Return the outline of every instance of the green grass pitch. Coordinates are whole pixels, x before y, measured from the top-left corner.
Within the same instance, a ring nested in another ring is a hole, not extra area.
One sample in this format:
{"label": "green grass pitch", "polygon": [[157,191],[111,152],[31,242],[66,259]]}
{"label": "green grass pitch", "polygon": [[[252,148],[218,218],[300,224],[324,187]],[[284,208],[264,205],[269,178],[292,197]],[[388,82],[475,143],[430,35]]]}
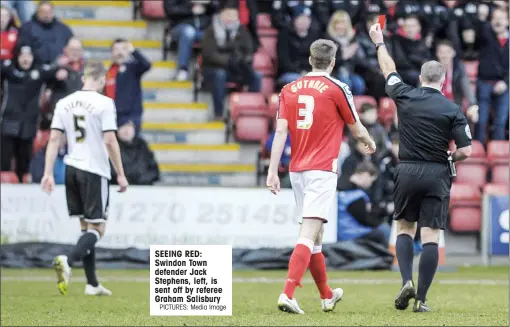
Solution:
{"label": "green grass pitch", "polygon": [[84,285],[84,275],[82,269],[75,269],[68,296],[61,296],[57,290],[53,271],[46,269],[17,270],[11,269],[2,269],[1,294],[1,326],[8,326],[229,326],[469,326],[508,326],[509,293],[508,282],[508,267],[486,268],[469,268],[460,268],[455,272],[439,272],[429,294],[428,303],[434,312],[417,314],[412,312],[411,307],[406,311],[396,311],[393,306],[393,300],[399,288],[399,274],[395,272],[350,272],[334,271],[329,274],[332,287],[341,287],[345,290],[344,298],[333,313],[321,313],[318,293],[308,273],[303,288],[296,290],[296,296],[305,315],[290,315],[278,311],[276,307],[277,298],[281,291],[285,275],[285,271],[242,271],[233,273],[233,315],[229,317],[150,317],[149,312],[149,295],[148,270],[112,271],[99,271],[100,282],[113,291],[113,297],[87,297],[83,295]]}

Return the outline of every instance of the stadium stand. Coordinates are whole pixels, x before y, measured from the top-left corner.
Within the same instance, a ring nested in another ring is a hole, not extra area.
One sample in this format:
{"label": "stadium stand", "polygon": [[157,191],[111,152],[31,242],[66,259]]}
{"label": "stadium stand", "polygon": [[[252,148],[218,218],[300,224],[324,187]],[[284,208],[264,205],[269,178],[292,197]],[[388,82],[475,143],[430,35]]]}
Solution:
{"label": "stadium stand", "polygon": [[502,164],[508,166],[509,162],[509,148],[510,144],[509,141],[489,141],[487,148],[487,152],[488,162],[491,167]]}
{"label": "stadium stand", "polygon": [[457,175],[454,182],[473,185],[481,188],[486,184],[487,180],[487,175],[488,169],[486,165],[482,164],[466,164],[460,163],[456,165],[457,171]]}
{"label": "stadium stand", "polygon": [[19,182],[19,180],[15,173],[11,171],[1,171],[0,174],[0,179],[1,183],[12,184],[18,184]]}

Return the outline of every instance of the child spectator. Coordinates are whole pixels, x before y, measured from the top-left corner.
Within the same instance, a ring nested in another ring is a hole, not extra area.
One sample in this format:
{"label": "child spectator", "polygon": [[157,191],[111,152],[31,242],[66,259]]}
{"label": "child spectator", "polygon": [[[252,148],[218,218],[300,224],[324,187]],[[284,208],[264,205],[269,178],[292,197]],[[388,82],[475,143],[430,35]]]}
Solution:
{"label": "child spectator", "polygon": [[236,5],[227,5],[218,15],[214,16],[212,24],[204,33],[204,37],[202,43],[204,74],[204,82],[208,85],[212,85],[212,91],[215,115],[217,120],[223,120],[224,102],[227,82],[235,82],[242,85],[249,85],[249,92],[259,92],[261,88],[262,75],[254,71],[252,66],[253,60],[253,55],[255,51],[250,34],[246,28],[240,24],[238,12]]}
{"label": "child spectator", "polygon": [[36,13],[31,20],[25,23],[21,28],[19,35],[19,44],[28,45],[33,49],[34,56],[36,61],[41,64],[52,64],[62,52],[73,34],[70,28],[55,17],[53,5],[48,1],[42,1],[38,3]]}
{"label": "child spectator", "polygon": [[124,39],[116,39],[113,43],[111,48],[112,64],[107,73],[106,78],[105,95],[111,98],[115,101],[117,112],[117,123],[119,127],[129,121],[135,123],[137,135],[141,128],[143,109],[143,95],[141,83],[142,77],[151,67],[151,62],[140,52],[135,49],[131,43]]}
{"label": "child spectator", "polygon": [[14,56],[14,51],[18,37],[18,31],[15,27],[14,22],[14,18],[12,12],[10,8],[2,4],[0,8],[0,60],[10,59]]}
{"label": "child spectator", "polygon": [[338,194],[338,220],[337,239],[340,241],[346,241],[360,239],[370,240],[387,248],[391,230],[389,225],[382,220],[377,206],[372,206],[372,202],[366,190],[370,189],[372,185],[377,178],[377,169],[371,162],[363,162],[358,165],[349,179],[349,183],[343,186]]}
{"label": "child spectator", "polygon": [[164,9],[167,17],[170,21],[172,25],[171,35],[173,39],[177,41],[177,49],[178,55],[177,62],[178,68],[174,78],[179,81],[188,80],[188,67],[192,52],[193,44],[201,40],[205,29],[211,25],[211,18],[218,8],[215,1],[177,0],[164,0]]}
{"label": "child spectator", "polygon": [[356,58],[359,46],[355,38],[355,30],[353,29],[349,15],[344,11],[337,11],[331,18],[326,33],[325,38],[334,41],[338,46],[338,48],[335,65],[335,73],[340,80],[348,85],[354,95],[363,95],[365,91],[365,82],[361,76],[357,75],[354,71],[356,62]]}
{"label": "child spectator", "polygon": [[278,36],[277,50],[278,54],[278,65],[279,73],[278,84],[283,85],[287,84],[299,78],[309,71],[311,67],[309,62],[310,48],[311,44],[321,36],[320,31],[312,26],[311,11],[308,7],[302,7],[300,11],[296,11],[292,27],[281,29]]}
{"label": "child spectator", "polygon": [[370,135],[376,144],[376,152],[372,155],[378,160],[380,159],[380,155],[386,151],[389,147],[389,139],[388,134],[384,127],[378,122],[378,114],[377,107],[369,103],[365,103],[360,106],[359,113],[360,119],[363,124],[367,129]]}
{"label": "child spectator", "polygon": [[[62,134],[60,142],[60,147],[55,161],[54,172],[55,183],[58,185],[61,184],[65,184],[65,174],[66,166],[64,160],[64,158],[67,153],[66,139],[65,134]],[[33,183],[40,183],[42,178],[44,174],[44,170],[46,154],[46,150],[47,146],[45,146],[36,153],[30,163],[30,172],[32,180],[30,181]]]}

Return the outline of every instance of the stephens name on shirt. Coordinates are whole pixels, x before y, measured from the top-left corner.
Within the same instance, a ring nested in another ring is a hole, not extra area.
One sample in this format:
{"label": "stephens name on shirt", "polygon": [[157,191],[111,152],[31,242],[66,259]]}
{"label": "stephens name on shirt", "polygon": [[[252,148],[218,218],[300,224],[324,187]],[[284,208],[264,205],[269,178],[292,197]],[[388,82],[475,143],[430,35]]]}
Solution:
{"label": "stephens name on shirt", "polygon": [[68,112],[75,108],[82,108],[88,112],[90,113],[94,111],[96,109],[95,108],[91,103],[79,100],[77,100],[67,104],[64,108],[65,111]]}
{"label": "stephens name on shirt", "polygon": [[301,79],[292,83],[291,87],[291,91],[295,93],[299,90],[304,89],[310,88],[318,90],[321,94],[329,88],[329,86],[320,80],[315,80]]}

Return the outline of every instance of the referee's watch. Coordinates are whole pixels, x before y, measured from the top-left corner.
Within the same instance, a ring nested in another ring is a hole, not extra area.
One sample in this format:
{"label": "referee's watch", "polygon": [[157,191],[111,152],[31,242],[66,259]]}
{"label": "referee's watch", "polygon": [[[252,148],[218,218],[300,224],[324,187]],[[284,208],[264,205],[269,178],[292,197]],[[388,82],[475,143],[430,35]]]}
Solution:
{"label": "referee's watch", "polygon": [[383,43],[377,43],[375,44],[376,48],[376,52],[379,48],[379,47],[384,46],[386,45]]}

